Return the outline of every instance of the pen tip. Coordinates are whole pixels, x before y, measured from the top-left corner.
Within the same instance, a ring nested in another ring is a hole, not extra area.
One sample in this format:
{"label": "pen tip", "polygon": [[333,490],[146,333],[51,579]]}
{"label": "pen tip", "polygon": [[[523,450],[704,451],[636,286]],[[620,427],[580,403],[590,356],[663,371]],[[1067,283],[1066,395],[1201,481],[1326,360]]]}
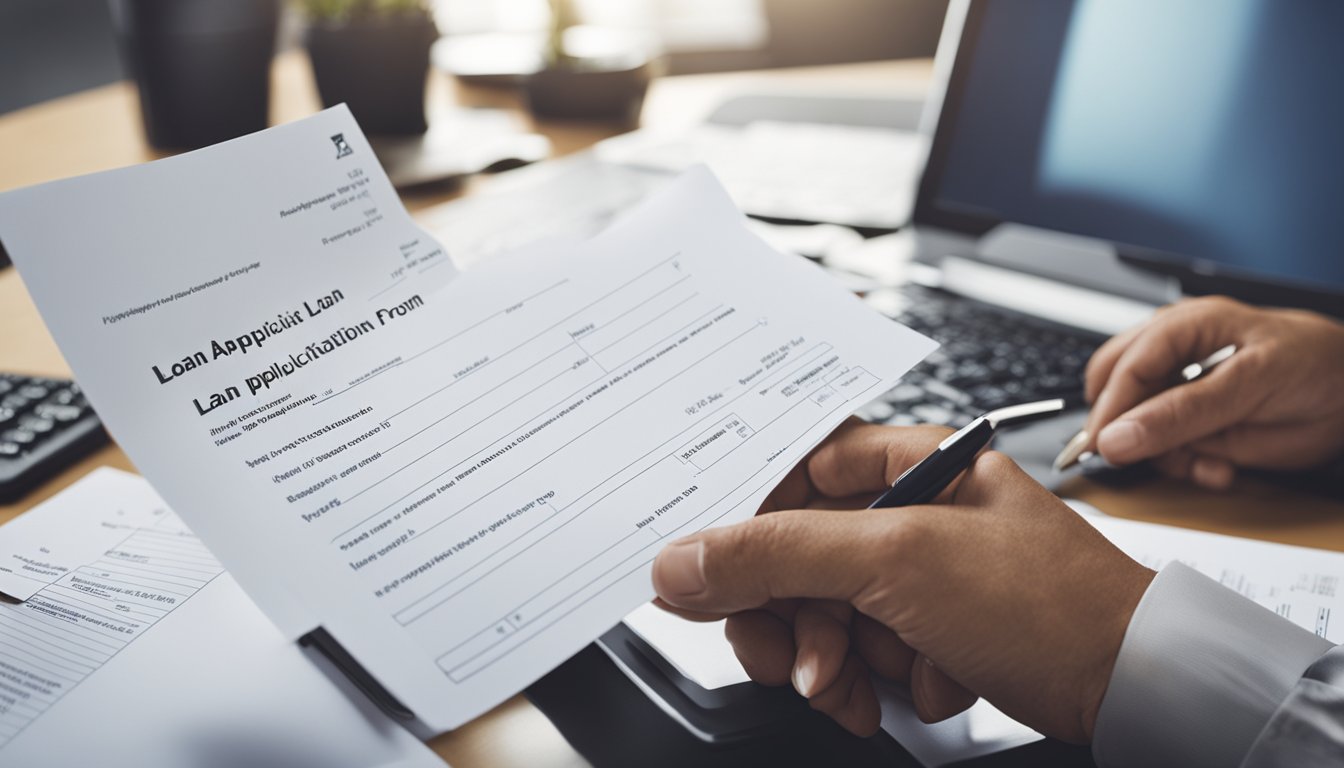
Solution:
{"label": "pen tip", "polygon": [[1053,462],[1053,471],[1058,472],[1068,469],[1077,463],[1080,456],[1085,450],[1088,444],[1090,436],[1087,430],[1081,430],[1071,438]]}

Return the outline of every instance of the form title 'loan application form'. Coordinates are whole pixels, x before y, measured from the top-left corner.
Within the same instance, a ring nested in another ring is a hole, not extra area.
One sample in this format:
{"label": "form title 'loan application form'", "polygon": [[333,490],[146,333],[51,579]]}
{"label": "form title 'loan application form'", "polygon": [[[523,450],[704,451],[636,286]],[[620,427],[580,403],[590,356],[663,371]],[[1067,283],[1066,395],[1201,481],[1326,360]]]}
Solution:
{"label": "form title 'loan application form'", "polygon": [[688,172],[589,243],[546,246],[500,256],[459,274],[444,250],[406,214],[347,110],[338,107],[300,122],[156,163],[0,195],[0,232],[55,337],[109,429],[143,472],[279,627],[292,638],[323,627],[423,723],[437,730],[455,727],[512,694],[575,652],[652,594],[649,565],[666,541],[750,515],[781,476],[853,409],[879,394],[935,346],[931,341],[876,314],[804,261],[774,252],[744,229],[742,217],[706,170]]}

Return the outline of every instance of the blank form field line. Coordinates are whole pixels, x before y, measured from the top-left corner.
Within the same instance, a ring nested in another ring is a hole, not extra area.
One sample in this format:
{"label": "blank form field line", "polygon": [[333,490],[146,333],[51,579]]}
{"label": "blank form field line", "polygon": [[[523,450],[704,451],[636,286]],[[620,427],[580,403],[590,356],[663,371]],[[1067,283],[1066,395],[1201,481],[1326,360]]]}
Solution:
{"label": "blank form field line", "polygon": [[416,533],[411,542],[458,516],[476,504],[505,487],[515,479],[524,475],[549,458],[599,427],[604,425],[618,415],[650,395],[668,385],[688,371],[702,363],[723,349],[760,327],[759,325],[752,325],[739,334],[666,379],[661,383],[639,395],[628,403],[605,417],[591,427],[579,433],[548,454],[519,472],[506,483],[499,485],[425,529]]}
{"label": "blank form field line", "polygon": [[[466,463],[473,457],[478,456],[486,451],[491,447],[505,440],[508,436],[516,433],[531,423],[541,418],[547,413],[565,404],[567,401],[600,382],[604,376],[596,378],[575,390],[564,397],[546,406],[534,415],[506,432],[503,437],[496,438],[485,445],[480,449],[470,454],[464,459],[416,486],[404,494],[341,533],[332,539],[330,543],[334,543],[344,536],[385,512],[392,507],[418,492],[426,486]],[[620,365],[624,365],[636,359],[643,353],[669,338],[673,337],[683,329],[699,321],[706,316],[720,309],[723,305],[721,304],[712,309],[655,342],[626,360]],[[752,325],[745,331],[711,352],[707,356],[691,366],[697,365],[709,356],[715,354],[724,347],[759,327],[758,325]],[[647,392],[625,407],[632,404],[648,394]],[[690,368],[688,368],[676,374],[672,378],[679,376]],[[665,385],[667,381],[650,391],[655,391]],[[431,528],[451,518],[451,517],[436,523]],[[393,474],[401,470],[394,470]],[[466,510],[463,508],[459,513]],[[477,503],[473,500],[472,504]],[[420,534],[415,537],[418,538]]]}
{"label": "blank form field line", "polygon": [[[410,461],[341,502],[347,504],[372,489],[458,439],[490,418],[559,378],[573,371],[572,367],[561,372],[531,390],[523,394],[458,432],[451,437]],[[397,447],[466,407],[464,405],[385,450],[385,452]],[[385,510],[385,507],[332,538],[332,543],[361,526]],[[392,503],[395,504],[407,497],[403,496]]]}
{"label": "blank form field line", "polygon": [[694,292],[682,300],[676,303],[665,312],[654,317],[603,347],[592,353],[593,355],[597,355],[608,350],[652,324],[663,318],[666,314],[680,307],[700,295],[698,292]]}
{"label": "blank form field line", "polygon": [[[46,633],[40,633],[35,629],[16,621],[4,622],[0,621],[0,630],[5,630],[27,639],[31,642],[40,643],[44,647],[52,648],[64,655],[87,662],[94,666],[101,664],[104,660],[78,652],[66,646],[76,646],[74,642],[62,641]],[[96,655],[98,651],[82,646],[77,646],[82,650]],[[66,645],[57,645],[61,641]],[[41,638],[37,635],[47,635]]]}
{"label": "blank form field line", "polygon": [[[463,680],[481,671],[517,650],[526,643],[539,636],[548,628],[580,608],[625,578],[653,561],[649,558],[578,603],[546,624],[539,627],[531,634],[519,640],[517,644],[472,672],[463,676]],[[770,469],[772,465],[767,463],[757,471],[714,501],[702,512],[679,526],[649,546],[656,546],[674,533],[687,527],[733,497],[736,492],[763,473]],[[556,601],[553,606],[539,613],[538,617],[543,616],[561,606],[567,601],[638,555],[649,547],[644,547],[618,562],[580,587]],[[803,433],[806,434],[831,417],[840,407],[875,388],[874,384],[853,397],[842,400],[809,426]],[[778,471],[767,476],[765,481],[750,491],[744,498],[749,497],[768,485],[777,483],[792,467],[784,466]],[[734,502],[719,514],[700,526],[695,530],[703,530],[733,511],[738,504]],[[454,669],[459,668],[487,653],[498,644],[495,644],[481,651],[457,665]],[[780,448],[780,453],[798,442],[801,436],[795,438]],[[436,658],[436,663],[453,652],[449,650]],[[522,626],[527,626],[532,621],[525,621]],[[451,670],[445,670],[445,674],[451,674]]]}
{"label": "blank form field line", "polygon": [[372,301],[376,298],[388,292],[399,285],[409,277],[403,274],[403,276],[369,297],[368,301]]}
{"label": "blank form field line", "polygon": [[502,309],[496,311],[420,351],[361,380],[314,402],[312,406],[317,406],[349,391],[362,384],[375,378],[383,373],[400,367],[450,342],[496,318],[508,313],[510,307],[522,305],[546,293],[567,283],[570,279],[564,278],[556,283]]}
{"label": "blank form field line", "polygon": [[[57,632],[84,640],[110,653],[115,652],[118,646],[114,643],[110,644],[102,641],[116,639],[100,635],[75,631],[71,626],[79,626],[68,621],[52,617],[47,614],[39,612],[21,613],[17,611],[11,614],[13,619],[27,623],[31,626],[40,627],[44,632],[60,639],[64,639]],[[71,639],[66,641],[78,645]],[[90,650],[99,650],[90,647]]]}
{"label": "blank form field line", "polygon": [[[87,674],[98,667],[98,663],[78,657],[74,654],[68,654],[63,655],[47,646],[43,646],[36,643],[31,639],[14,633],[9,625],[0,622],[0,640],[8,644],[13,648],[20,649],[47,664],[78,674]],[[85,666],[88,670],[80,670]]]}

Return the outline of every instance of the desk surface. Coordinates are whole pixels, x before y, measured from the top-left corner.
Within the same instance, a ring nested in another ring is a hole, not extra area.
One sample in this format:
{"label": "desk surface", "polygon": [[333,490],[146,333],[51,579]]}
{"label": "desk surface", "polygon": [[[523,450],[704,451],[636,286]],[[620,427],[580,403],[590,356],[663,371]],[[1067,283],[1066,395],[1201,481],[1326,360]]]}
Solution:
{"label": "desk surface", "polygon": [[[0,190],[147,161],[158,157],[143,141],[133,86],[119,83],[46,103],[0,117],[0,146],[10,148],[0,169]],[[1063,491],[1119,516],[1255,538],[1344,551],[1344,504],[1244,481],[1229,493],[1212,493],[1169,482],[1155,482],[1121,491],[1079,480]],[[695,123],[724,98],[738,92],[810,91],[921,95],[932,71],[927,60],[669,78],[655,82],[645,106],[644,125],[672,129]],[[565,766],[586,764],[553,726],[521,696],[516,696],[474,722],[430,742],[431,747],[454,766]],[[69,377],[69,369],[42,322],[15,269],[0,270],[0,370]],[[281,123],[310,114],[319,106],[306,60],[299,54],[278,57],[273,76],[272,118]],[[113,444],[82,460],[16,504],[0,505],[0,524],[63,489],[98,465],[135,471],[126,455]],[[515,93],[458,87],[450,79],[435,74],[430,83],[429,108],[453,103],[519,109]],[[533,128],[551,139],[557,156],[580,150],[615,133],[605,126],[542,123]],[[461,187],[406,197],[405,202],[413,212],[472,192],[472,182]]]}

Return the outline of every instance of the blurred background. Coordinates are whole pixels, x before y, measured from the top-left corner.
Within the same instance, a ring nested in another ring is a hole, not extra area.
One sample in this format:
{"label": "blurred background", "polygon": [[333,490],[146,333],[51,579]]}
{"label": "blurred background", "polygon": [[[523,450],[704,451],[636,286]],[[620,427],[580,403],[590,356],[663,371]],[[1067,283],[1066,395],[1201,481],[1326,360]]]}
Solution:
{"label": "blurred background", "polygon": [[[573,4],[582,24],[662,53],[668,74],[927,56],[932,55],[947,4],[938,0],[581,0]],[[104,0],[7,0],[0,4],[0,71],[19,74],[0,79],[0,113],[131,76],[119,55],[112,4]],[[459,51],[445,50],[445,58],[484,72],[493,65],[523,67],[540,56],[539,44],[549,28],[552,8],[548,0],[431,0],[427,5],[446,41],[462,40]],[[305,6],[290,2],[281,6],[277,50],[301,47]]]}
{"label": "blurred background", "polygon": [[[915,133],[948,0],[105,0],[5,0],[0,3],[0,71],[18,74],[0,79],[0,137],[30,150],[11,162],[0,189],[140,162],[241,136],[342,103],[349,106],[393,182],[414,211],[458,196],[476,177],[588,150],[607,164],[582,176],[615,210],[648,187],[628,172],[614,193],[607,165],[668,173],[702,161],[714,169],[744,210],[763,219],[851,225],[866,234],[893,230],[906,219],[922,144]],[[561,210],[550,192],[536,215],[552,212],[557,221],[584,218]]]}

